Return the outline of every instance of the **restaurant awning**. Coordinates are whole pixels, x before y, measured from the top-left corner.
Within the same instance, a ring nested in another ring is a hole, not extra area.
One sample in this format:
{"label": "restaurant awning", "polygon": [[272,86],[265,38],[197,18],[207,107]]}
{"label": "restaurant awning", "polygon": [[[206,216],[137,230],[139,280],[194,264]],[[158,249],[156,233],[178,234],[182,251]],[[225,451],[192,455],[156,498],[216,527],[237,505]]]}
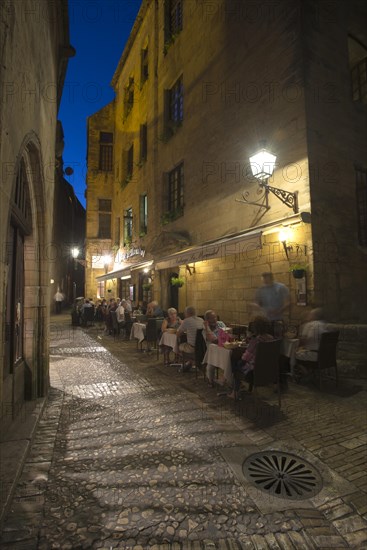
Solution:
{"label": "restaurant awning", "polygon": [[107,273],[107,274],[100,276],[96,277],[97,282],[98,281],[104,281],[114,279],[116,278],[127,277],[131,275],[131,268],[129,267],[130,268],[126,268]]}
{"label": "restaurant awning", "polygon": [[181,265],[185,265],[216,258],[239,254],[245,255],[246,253],[254,250],[261,249],[261,238],[262,232],[258,230],[249,231],[226,237],[215,241],[204,243],[199,246],[195,246],[181,251],[162,258],[155,263],[155,269],[165,269]]}
{"label": "restaurant awning", "polygon": [[122,268],[118,270],[113,271],[101,276],[96,277],[96,281],[104,281],[123,277],[127,277],[131,276],[131,270],[141,269],[146,267],[150,267],[153,263],[153,260],[149,260],[142,262],[132,264],[128,267]]}

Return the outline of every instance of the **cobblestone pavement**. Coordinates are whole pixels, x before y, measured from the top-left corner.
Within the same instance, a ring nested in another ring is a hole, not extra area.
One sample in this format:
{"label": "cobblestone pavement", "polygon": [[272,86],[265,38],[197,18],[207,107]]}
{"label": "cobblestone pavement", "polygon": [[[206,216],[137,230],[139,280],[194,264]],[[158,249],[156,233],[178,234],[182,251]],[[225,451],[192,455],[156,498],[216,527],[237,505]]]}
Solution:
{"label": "cobblestone pavement", "polygon": [[[322,392],[310,387],[292,385],[283,399],[282,413],[277,408],[277,397],[267,389],[261,390],[259,400],[249,395],[241,402],[233,402],[193,373],[180,374],[175,367],[165,367],[155,351],[144,353],[138,351],[135,343],[107,336],[97,327],[74,329],[60,321],[52,327],[51,356],[51,391],[3,529],[1,547],[15,549],[92,549],[97,548],[156,549],[308,549],[367,548],[366,413],[366,387],[344,382],[337,392],[329,383]],[[330,485],[314,498],[288,501],[250,489],[222,453],[242,449],[255,450],[283,448],[314,463]]]}

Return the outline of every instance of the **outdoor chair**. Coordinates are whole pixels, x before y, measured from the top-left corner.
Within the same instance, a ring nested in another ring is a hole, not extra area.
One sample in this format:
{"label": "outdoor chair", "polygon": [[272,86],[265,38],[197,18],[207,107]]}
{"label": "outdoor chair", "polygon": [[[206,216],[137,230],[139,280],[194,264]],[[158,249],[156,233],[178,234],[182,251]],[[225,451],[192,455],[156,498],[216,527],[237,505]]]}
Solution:
{"label": "outdoor chair", "polygon": [[126,338],[129,338],[133,322],[132,321],[130,312],[129,312],[125,310],[124,317],[125,318],[124,325]]}
{"label": "outdoor chair", "polygon": [[117,320],[117,316],[116,311],[110,311],[109,314],[111,316],[112,324],[112,328],[114,337],[118,337],[120,333],[120,328],[119,324]]}
{"label": "outdoor chair", "polygon": [[203,329],[197,329],[196,335],[195,346],[195,354],[194,354],[196,369],[196,379],[199,368],[202,371],[205,379],[206,373],[206,366],[202,364],[206,351],[207,347],[205,339],[203,333]]}
{"label": "outdoor chair", "polygon": [[159,357],[159,347],[158,343],[160,338],[161,328],[163,319],[159,318],[152,318],[148,319],[146,327],[146,332],[144,340],[141,344],[141,349],[144,341],[147,345],[147,352],[151,343],[154,347],[157,351],[157,360]]}
{"label": "outdoor chair", "polygon": [[85,327],[91,326],[93,325],[94,321],[94,307],[88,307],[90,308],[85,308],[83,309],[82,318],[82,325]]}
{"label": "outdoor chair", "polygon": [[[184,366],[186,362],[191,362],[195,364],[196,370],[196,379],[197,375],[198,369],[202,369],[202,362],[206,352],[206,343],[204,338],[202,329],[197,329],[196,334],[195,345],[193,353],[184,352],[180,351],[181,360],[173,364],[179,368],[180,372],[185,372]],[[183,343],[187,341],[186,338],[186,334],[180,335],[179,343]],[[204,369],[204,377],[205,375],[205,367]]]}
{"label": "outdoor chair", "polygon": [[296,359],[297,364],[299,364],[305,367],[311,371],[313,375],[317,374],[319,381],[319,389],[321,389],[322,380],[321,371],[328,369],[335,368],[335,377],[336,387],[338,387],[338,382],[337,361],[336,357],[337,351],[337,346],[339,338],[339,331],[334,331],[332,332],[326,332],[321,334],[318,356],[316,361],[305,361],[307,360]]}
{"label": "outdoor chair", "polygon": [[[253,373],[253,382],[250,386],[250,391],[254,388],[254,393],[256,393],[257,388],[261,386],[267,386],[275,383],[278,395],[278,400],[279,408],[281,408],[281,399],[280,376],[279,360],[281,347],[281,340],[279,339],[265,342],[259,342],[256,347],[256,355]],[[244,380],[244,375],[241,374],[237,377],[241,380]]]}

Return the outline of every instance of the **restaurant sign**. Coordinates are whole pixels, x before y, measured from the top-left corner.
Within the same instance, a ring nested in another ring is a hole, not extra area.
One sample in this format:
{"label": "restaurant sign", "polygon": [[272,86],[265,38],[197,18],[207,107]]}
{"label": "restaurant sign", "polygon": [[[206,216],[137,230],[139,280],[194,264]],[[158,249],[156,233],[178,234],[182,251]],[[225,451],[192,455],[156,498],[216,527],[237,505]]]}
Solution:
{"label": "restaurant sign", "polygon": [[144,258],[146,252],[145,250],[139,247],[137,248],[130,248],[125,251],[127,252],[119,253],[119,260],[121,261],[125,261],[135,256],[140,256]]}

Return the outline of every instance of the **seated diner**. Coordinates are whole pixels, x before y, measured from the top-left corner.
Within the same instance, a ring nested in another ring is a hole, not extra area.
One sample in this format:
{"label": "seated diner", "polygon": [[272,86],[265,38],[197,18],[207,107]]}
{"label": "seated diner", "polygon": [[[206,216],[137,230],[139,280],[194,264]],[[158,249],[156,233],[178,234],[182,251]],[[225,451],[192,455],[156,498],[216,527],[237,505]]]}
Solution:
{"label": "seated diner", "polygon": [[164,315],[162,310],[158,304],[158,302],[156,301],[151,301],[153,302],[148,303],[146,313],[147,317],[163,317]]}
{"label": "seated diner", "polygon": [[218,321],[217,315],[214,310],[207,310],[204,315],[205,323],[204,321],[205,329],[205,338],[207,343],[218,343],[218,334],[220,329],[226,329],[226,325],[222,321]]}
{"label": "seated diner", "polygon": [[251,324],[253,335],[249,342],[246,350],[239,361],[232,365],[232,367],[234,378],[234,387],[232,392],[227,396],[235,399],[240,387],[240,375],[245,374],[245,379],[249,384],[249,391],[252,392],[253,382],[253,372],[256,356],[256,350],[258,342],[264,342],[274,340],[274,337],[269,332],[270,329],[268,320],[264,317],[258,315]]}
{"label": "seated diner", "polygon": [[[295,358],[304,361],[317,361],[318,356],[318,352],[320,345],[321,335],[328,331],[327,324],[324,318],[323,312],[321,308],[316,308],[311,310],[307,317],[306,322],[301,326],[299,335],[300,337],[299,348],[297,349]],[[308,369],[304,366],[297,363],[295,370],[296,371],[295,375],[298,380],[303,377],[308,375]]]}
{"label": "seated diner", "polygon": [[[192,306],[187,306],[185,309],[185,318],[179,327],[177,331],[177,337],[179,338],[182,334],[186,333],[187,338],[186,342],[179,343],[178,349],[182,352],[190,354],[194,354],[195,350],[196,333],[198,329],[204,329],[204,320],[196,315],[196,309]],[[189,371],[192,367],[192,362],[189,361],[184,367],[184,371]]]}

